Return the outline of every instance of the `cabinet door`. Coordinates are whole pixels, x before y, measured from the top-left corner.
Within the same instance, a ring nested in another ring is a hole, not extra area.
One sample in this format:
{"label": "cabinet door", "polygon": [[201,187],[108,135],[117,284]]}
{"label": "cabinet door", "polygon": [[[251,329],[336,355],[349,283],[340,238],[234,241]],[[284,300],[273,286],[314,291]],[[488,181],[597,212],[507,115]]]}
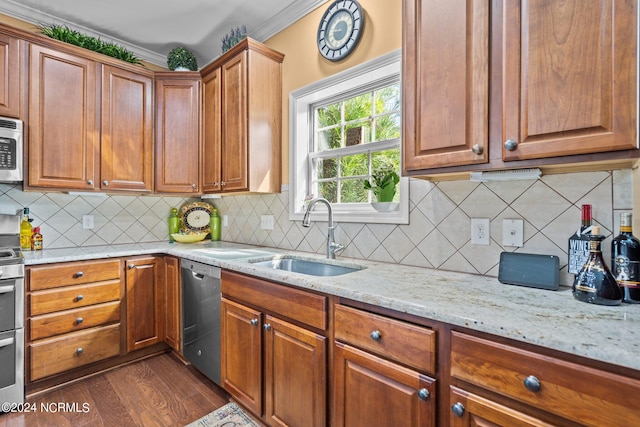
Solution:
{"label": "cabinet door", "polygon": [[500,427],[551,427],[552,425],[520,412],[505,406],[455,387],[451,387],[450,398],[451,405],[450,426],[455,427],[491,426]]}
{"label": "cabinet door", "polygon": [[177,352],[181,352],[181,330],[181,315],[182,299],[181,286],[180,263],[178,258],[168,256],[164,258],[164,285],[165,289],[164,296],[165,303],[164,308],[165,319],[164,336],[164,341]]}
{"label": "cabinet door", "polygon": [[221,69],[217,68],[203,78],[203,155],[204,160],[203,165],[203,192],[208,193],[217,192],[221,190],[221,140],[222,136],[221,123],[222,112],[221,111]]}
{"label": "cabinet door", "polygon": [[98,134],[99,128],[96,123],[96,114],[97,86],[96,65],[93,61],[32,44],[30,50],[29,95],[29,176],[28,181],[30,186],[90,190],[100,186],[96,182],[99,160]]}
{"label": "cabinet door", "polygon": [[243,51],[224,64],[221,69],[222,77],[222,124],[222,165],[222,190],[228,191],[248,190],[247,167],[248,156],[247,151],[248,138],[247,129],[247,77],[246,72],[247,52]]}
{"label": "cabinet door", "polygon": [[262,343],[261,336],[262,325],[260,312],[247,307],[222,298],[221,311],[221,375],[223,387],[230,393],[243,405],[249,409],[255,414],[262,415]]}
{"label": "cabinet door", "polygon": [[530,2],[504,0],[503,83],[503,141],[513,140],[511,152],[503,146],[503,159],[507,161],[631,149],[636,148],[637,42],[637,1],[618,0]]}
{"label": "cabinet door", "polygon": [[488,162],[489,17],[489,0],[471,2],[443,0],[405,0],[403,28],[403,167],[404,171],[441,167],[484,163]]}
{"label": "cabinet door", "polygon": [[200,167],[199,116],[200,94],[200,81],[188,79],[164,79],[156,81],[156,144],[155,187],[157,192],[178,193],[198,193],[200,189],[199,185]]}
{"label": "cabinet door", "polygon": [[21,114],[20,103],[21,78],[20,67],[20,48],[18,39],[4,34],[0,34],[0,115],[11,117],[20,118]]}
{"label": "cabinet door", "polygon": [[160,275],[160,261],[157,257],[131,258],[125,261],[126,277],[127,322],[126,326],[127,332],[127,347],[128,353],[163,341],[164,336],[163,329],[164,323],[163,298]]}
{"label": "cabinet door", "polygon": [[103,66],[102,89],[101,174],[101,188],[112,190],[133,190],[141,192],[151,192],[153,188],[153,118],[152,79],[147,77],[106,65]]}
{"label": "cabinet door", "polygon": [[333,425],[338,427],[375,426],[383,427],[408,426],[435,426],[436,396],[435,380],[415,371],[390,362],[336,341],[334,348]]}
{"label": "cabinet door", "polygon": [[326,427],[326,365],[326,338],[304,329],[270,316],[266,316],[264,328],[265,332],[265,400],[267,421],[274,425]]}

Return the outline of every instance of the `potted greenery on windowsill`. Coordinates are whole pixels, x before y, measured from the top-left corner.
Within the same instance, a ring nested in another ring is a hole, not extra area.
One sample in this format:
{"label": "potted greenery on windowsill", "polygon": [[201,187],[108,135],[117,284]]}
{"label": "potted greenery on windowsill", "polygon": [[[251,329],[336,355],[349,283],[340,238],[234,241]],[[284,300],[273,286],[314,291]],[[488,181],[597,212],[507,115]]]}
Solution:
{"label": "potted greenery on windowsill", "polygon": [[384,212],[396,210],[399,203],[393,202],[396,192],[396,187],[400,179],[395,167],[389,162],[384,162],[373,170],[370,180],[364,182],[364,188],[373,192],[376,198],[377,202],[372,202],[372,206],[378,211]]}
{"label": "potted greenery on windowsill", "polygon": [[175,48],[170,51],[167,57],[167,65],[170,70],[181,71],[197,71],[197,61],[195,55],[184,47],[180,46]]}

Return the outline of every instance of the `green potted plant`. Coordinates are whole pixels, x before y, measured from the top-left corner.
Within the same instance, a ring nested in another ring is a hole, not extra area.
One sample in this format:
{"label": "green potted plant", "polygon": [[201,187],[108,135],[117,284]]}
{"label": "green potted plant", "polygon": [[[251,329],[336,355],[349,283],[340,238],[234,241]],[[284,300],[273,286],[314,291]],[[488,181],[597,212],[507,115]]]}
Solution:
{"label": "green potted plant", "polygon": [[224,53],[230,49],[235,45],[246,37],[246,26],[242,24],[242,27],[231,28],[231,31],[222,38],[222,43],[221,47],[222,49],[222,53]]}
{"label": "green potted plant", "polygon": [[364,182],[364,188],[373,192],[376,198],[377,202],[373,202],[372,205],[377,211],[389,211],[397,209],[398,203],[393,202],[396,191],[396,186],[399,182],[400,179],[395,166],[389,162],[383,162],[373,170],[370,180]]}
{"label": "green potted plant", "polygon": [[167,64],[170,70],[183,71],[189,70],[192,71],[197,71],[197,61],[195,55],[191,52],[185,48],[180,46],[175,48],[170,51],[167,57]]}

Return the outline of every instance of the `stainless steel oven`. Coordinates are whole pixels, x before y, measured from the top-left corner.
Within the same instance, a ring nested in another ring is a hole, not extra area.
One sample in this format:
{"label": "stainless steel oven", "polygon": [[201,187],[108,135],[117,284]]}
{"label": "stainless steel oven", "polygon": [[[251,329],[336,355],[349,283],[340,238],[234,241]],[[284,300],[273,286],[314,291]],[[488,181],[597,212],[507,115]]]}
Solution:
{"label": "stainless steel oven", "polygon": [[0,182],[14,182],[23,181],[23,121],[10,118],[0,117]]}
{"label": "stainless steel oven", "polygon": [[20,217],[16,215],[6,215],[0,214],[0,367],[0,403],[22,403],[24,399],[24,297],[25,293],[24,284],[24,259],[21,252],[19,242],[19,225]]}

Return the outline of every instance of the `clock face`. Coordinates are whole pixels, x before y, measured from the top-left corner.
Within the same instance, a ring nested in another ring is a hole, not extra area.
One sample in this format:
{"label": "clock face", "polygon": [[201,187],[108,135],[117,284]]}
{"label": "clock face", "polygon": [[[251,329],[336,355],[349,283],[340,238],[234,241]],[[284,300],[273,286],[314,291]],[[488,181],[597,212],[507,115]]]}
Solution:
{"label": "clock face", "polygon": [[358,2],[353,0],[338,0],[330,5],[320,22],[317,38],[318,48],[321,54],[326,58],[333,61],[341,60],[351,53],[361,38],[364,22],[364,14]]}

